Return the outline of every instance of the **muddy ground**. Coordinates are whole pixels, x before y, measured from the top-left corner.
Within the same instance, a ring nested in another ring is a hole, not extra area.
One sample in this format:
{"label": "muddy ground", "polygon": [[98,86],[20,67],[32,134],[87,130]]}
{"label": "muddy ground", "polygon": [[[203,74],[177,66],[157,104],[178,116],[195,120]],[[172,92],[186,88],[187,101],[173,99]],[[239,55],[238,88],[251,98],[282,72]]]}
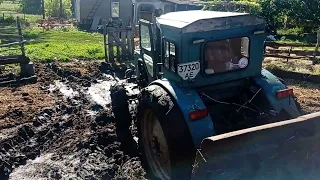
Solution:
{"label": "muddy ground", "polygon": [[[0,179],[104,179],[145,179],[145,172],[137,155],[136,148],[123,147],[119,141],[115,125],[115,120],[111,111],[109,88],[115,82],[114,73],[98,62],[82,62],[36,64],[37,83],[16,84],[0,88]],[[286,83],[294,89],[299,101],[306,112],[320,111],[320,89],[319,85],[285,79]]]}
{"label": "muddy ground", "polygon": [[135,155],[135,149],[123,148],[117,137],[114,118],[110,108],[110,98],[108,92],[110,85],[115,81],[111,74],[97,62],[74,62],[63,64],[54,63],[50,64],[36,64],[37,83],[12,85],[8,87],[2,87],[0,93],[0,179],[38,179],[42,178],[53,179],[144,179],[145,172],[141,165],[139,158]]}

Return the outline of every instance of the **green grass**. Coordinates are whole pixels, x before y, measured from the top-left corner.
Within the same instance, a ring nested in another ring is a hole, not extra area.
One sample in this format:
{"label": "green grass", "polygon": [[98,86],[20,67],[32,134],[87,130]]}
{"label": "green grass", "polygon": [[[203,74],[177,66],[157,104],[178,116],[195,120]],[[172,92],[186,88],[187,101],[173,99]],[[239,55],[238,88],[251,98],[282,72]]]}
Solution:
{"label": "green grass", "polygon": [[[33,28],[24,31],[26,40],[28,40],[28,44],[26,46],[26,55],[30,57],[34,61],[50,61],[56,59],[63,61],[68,61],[72,59],[92,60],[103,59],[104,57],[103,39],[103,35],[95,33],[91,33],[83,32],[73,28],[63,29],[56,30],[44,31],[40,28]],[[19,50],[14,51],[6,52],[6,54],[12,54],[19,53]]]}
{"label": "green grass", "polygon": [[0,16],[3,17],[3,14],[5,18],[11,17],[16,18],[18,15],[22,20],[22,21],[30,23],[39,23],[42,18],[42,15],[24,14],[22,13],[20,8],[20,4],[16,3],[8,2],[9,1],[4,1],[4,2],[0,4]]}
{"label": "green grass", "polygon": [[1,13],[5,12],[3,13],[8,12],[19,12],[20,10],[20,6],[19,4],[6,1],[4,1],[4,2],[0,4],[0,11]]}
{"label": "green grass", "polygon": [[278,40],[276,41],[281,42],[286,42],[303,43],[316,43],[317,38],[316,37],[316,33],[311,34],[303,35],[303,29],[301,28],[292,28],[288,29],[281,29],[277,31],[278,35],[277,36]]}
{"label": "green grass", "polygon": [[[42,15],[38,15],[26,14],[11,12],[9,13],[7,13],[3,14],[5,15],[4,17],[6,18],[13,17],[15,20],[18,15],[23,22],[33,23],[31,24],[35,23],[39,23],[42,19]],[[3,15],[1,15],[2,18],[3,16]]]}

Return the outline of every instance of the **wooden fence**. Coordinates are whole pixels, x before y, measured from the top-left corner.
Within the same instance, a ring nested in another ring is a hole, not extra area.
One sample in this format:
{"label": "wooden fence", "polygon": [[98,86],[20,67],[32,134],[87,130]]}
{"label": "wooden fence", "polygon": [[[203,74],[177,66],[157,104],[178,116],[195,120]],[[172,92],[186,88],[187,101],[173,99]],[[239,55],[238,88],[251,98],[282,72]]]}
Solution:
{"label": "wooden fence", "polygon": [[[30,63],[30,59],[26,56],[25,49],[25,45],[26,41],[24,39],[22,32],[21,21],[19,17],[17,17],[16,20],[16,27],[5,27],[7,26],[0,27],[0,37],[1,41],[0,48],[0,65],[13,64],[20,64],[20,76],[18,81],[25,80],[32,80],[32,81],[36,78],[35,75],[34,67],[32,63]],[[10,80],[6,79],[1,79],[0,86],[15,82],[18,80],[16,79]],[[9,54],[11,55],[1,55],[2,53]],[[17,51],[19,49],[20,53],[16,53]],[[6,52],[11,51],[13,52],[8,53]]]}
{"label": "wooden fence", "polygon": [[[320,37],[320,31],[318,31],[317,36],[317,44],[305,43],[306,44],[296,43],[282,43],[271,41],[266,41],[265,44],[266,47],[270,47],[273,49],[267,49],[269,50],[265,53],[265,57],[274,57],[283,58],[287,59],[287,61],[290,59],[303,59],[308,58],[306,59],[313,60],[315,64],[319,61],[317,57],[320,55],[319,51]],[[305,47],[315,47],[314,50],[307,50],[293,49],[300,47],[298,48]],[[281,47],[286,47],[286,49],[278,49]],[[296,56],[291,56],[293,54]]]}
{"label": "wooden fence", "polygon": [[104,29],[104,42],[105,58],[106,62],[115,63],[117,60],[118,62],[125,61],[129,61],[133,59],[134,45],[134,29],[131,27],[119,27],[121,28],[107,27],[105,24]]}

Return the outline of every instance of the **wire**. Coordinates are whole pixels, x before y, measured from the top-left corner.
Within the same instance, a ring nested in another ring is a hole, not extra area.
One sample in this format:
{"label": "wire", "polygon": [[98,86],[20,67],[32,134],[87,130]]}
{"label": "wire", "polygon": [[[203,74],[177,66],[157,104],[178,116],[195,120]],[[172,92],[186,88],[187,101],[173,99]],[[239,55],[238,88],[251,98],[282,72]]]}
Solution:
{"label": "wire", "polygon": [[238,113],[243,107],[244,106],[248,103],[252,103],[251,102],[262,89],[263,88],[260,88],[249,101],[245,102],[237,111]]}
{"label": "wire", "polygon": [[251,108],[244,105],[242,105],[235,103],[231,103],[219,101],[215,99],[214,99],[206,94],[204,93],[200,93],[205,96],[211,100],[218,103],[229,105],[234,105],[244,108],[248,109],[252,111],[257,112],[257,111]]}
{"label": "wire", "polygon": [[215,102],[223,104],[231,105],[231,103],[224,102],[216,100],[204,93],[201,94],[205,96],[206,96],[206,97]]}

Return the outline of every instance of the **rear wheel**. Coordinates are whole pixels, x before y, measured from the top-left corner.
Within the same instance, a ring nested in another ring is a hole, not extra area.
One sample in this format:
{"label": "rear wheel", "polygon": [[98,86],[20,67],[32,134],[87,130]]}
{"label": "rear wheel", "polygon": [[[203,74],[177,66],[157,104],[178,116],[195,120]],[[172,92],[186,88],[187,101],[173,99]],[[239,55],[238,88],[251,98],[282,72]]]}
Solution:
{"label": "rear wheel", "polygon": [[195,150],[189,129],[178,105],[174,102],[166,91],[160,87],[155,85],[152,85],[142,92],[142,97],[139,104],[137,119],[137,123],[139,138],[139,147],[141,154],[143,164],[147,172],[151,179],[157,178],[166,180],[169,179],[190,179],[191,177],[192,167],[195,156]]}
{"label": "rear wheel", "polygon": [[143,119],[141,122],[141,126],[145,130],[141,131],[141,141],[143,145],[144,143],[144,150],[146,158],[147,161],[153,173],[158,177],[162,179],[170,179],[170,158],[168,146],[167,142],[165,138],[164,133],[159,121],[152,110],[148,109],[145,112]]}

